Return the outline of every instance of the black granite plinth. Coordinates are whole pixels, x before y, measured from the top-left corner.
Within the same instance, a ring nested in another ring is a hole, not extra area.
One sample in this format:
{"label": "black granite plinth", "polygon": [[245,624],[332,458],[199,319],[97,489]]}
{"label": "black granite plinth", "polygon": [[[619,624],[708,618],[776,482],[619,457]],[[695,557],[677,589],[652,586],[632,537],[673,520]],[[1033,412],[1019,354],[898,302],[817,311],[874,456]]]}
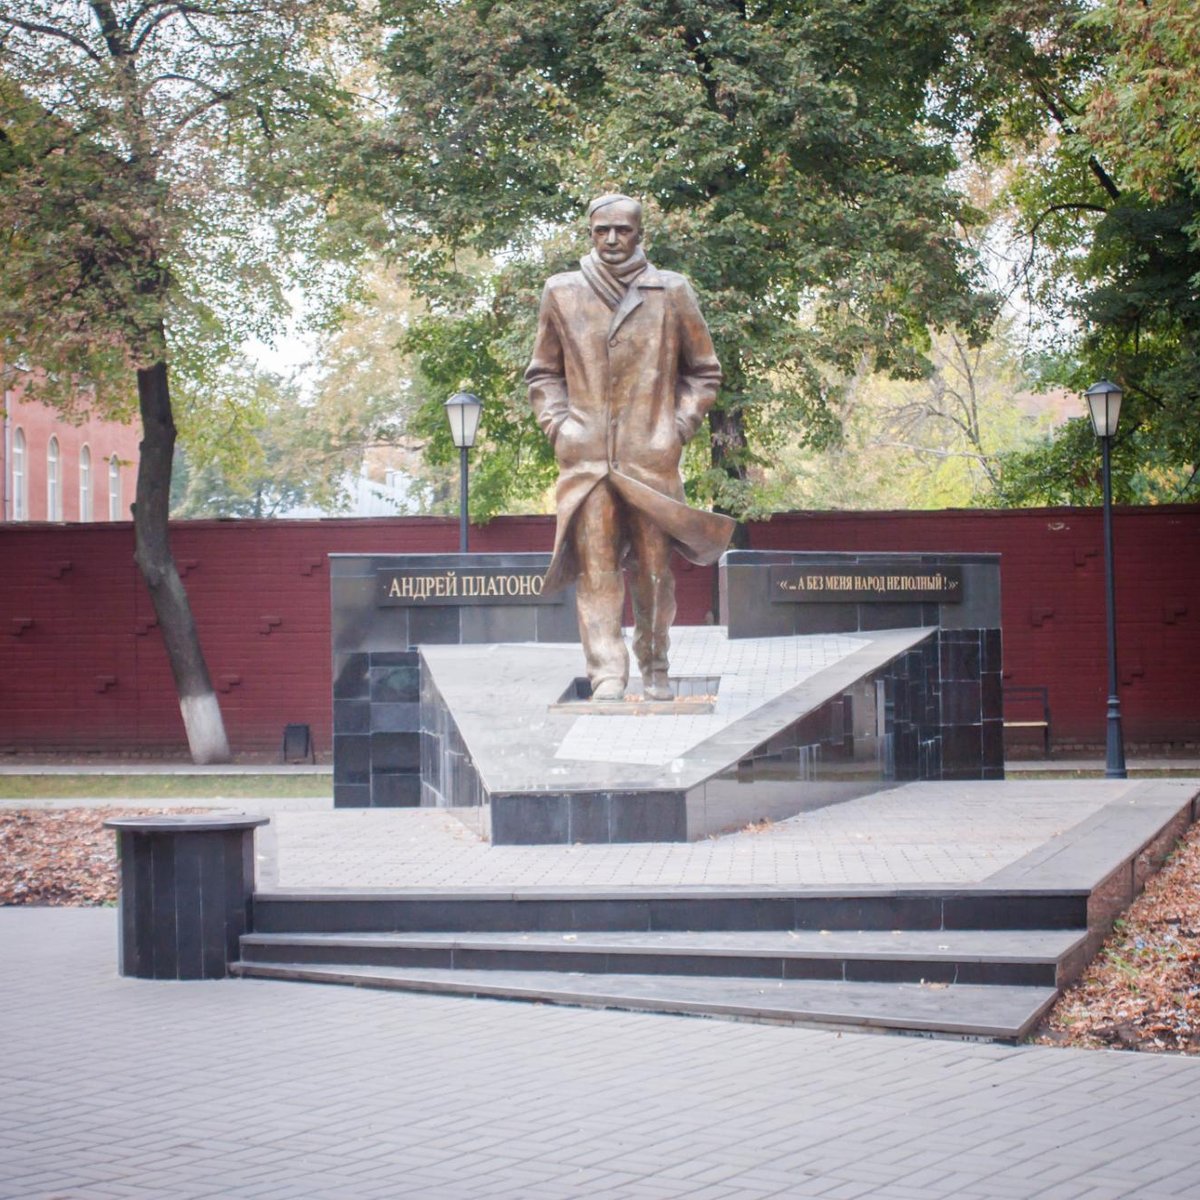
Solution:
{"label": "black granite plinth", "polygon": [[[721,562],[722,610],[729,629],[724,646],[736,639],[837,635],[824,640],[849,647],[832,663],[660,762],[650,748],[610,754],[605,733],[583,733],[568,745],[576,721],[598,719],[570,701],[582,694],[572,595],[556,605],[535,594],[529,580],[548,555],[334,556],[334,781],[336,806],[434,805],[476,814],[494,843],[683,841],[845,800],[905,779],[1003,779],[998,555],[896,555],[731,552]],[[744,647],[745,662],[727,666],[731,680],[770,677],[787,649]],[[611,725],[612,751],[645,735],[628,718],[655,722],[665,715],[631,705],[604,715]],[[485,604],[468,603],[487,571],[505,573],[523,593],[510,606],[507,595],[489,594]],[[720,673],[695,677],[695,693],[726,695]],[[711,671],[724,650],[705,646],[692,671]]]}
{"label": "black granite plinth", "polygon": [[[550,565],[549,553],[507,553],[503,554],[336,554],[330,556],[333,673],[334,807],[414,807],[422,803],[423,756],[440,767],[425,790],[427,803],[433,803],[441,773],[458,781],[461,753],[433,751],[422,736],[420,719],[422,676],[417,647],[424,644],[579,642],[573,588],[545,598],[527,585]],[[510,577],[526,583],[513,589],[516,594],[489,594],[480,579]]]}
{"label": "black granite plinth", "polygon": [[239,958],[239,938],[250,929],[254,870],[254,828],[269,822],[267,817],[234,814],[124,817],[104,822],[117,832],[120,867],[120,973],[141,978],[187,980],[225,978],[230,964]]}
{"label": "black granite plinth", "polygon": [[[892,628],[937,627],[937,638],[911,651],[892,664],[886,685],[890,768],[895,779],[1000,779],[1004,777],[999,555],[942,553],[847,553],[784,551],[731,551],[722,556],[719,571],[721,617],[730,639],[820,633],[856,633]],[[836,603],[828,587],[805,595],[794,590],[781,599],[790,582],[810,574],[817,579],[844,576],[852,599]],[[889,594],[889,584],[928,580],[930,600],[915,599],[899,585]],[[876,599],[863,599],[862,575],[872,575],[883,584]]]}

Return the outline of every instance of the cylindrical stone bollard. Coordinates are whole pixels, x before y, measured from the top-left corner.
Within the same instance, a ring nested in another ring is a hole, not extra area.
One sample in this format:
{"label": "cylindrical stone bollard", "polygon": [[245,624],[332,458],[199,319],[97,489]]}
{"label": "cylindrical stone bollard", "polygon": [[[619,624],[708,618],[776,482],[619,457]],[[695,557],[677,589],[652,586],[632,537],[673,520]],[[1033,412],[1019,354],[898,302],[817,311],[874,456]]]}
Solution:
{"label": "cylindrical stone bollard", "polygon": [[105,822],[105,827],[117,830],[120,867],[120,974],[142,978],[190,980],[226,977],[230,963],[239,959],[239,937],[249,930],[254,880],[254,828],[269,822],[269,817],[224,813],[170,816],[166,815],[119,818]]}

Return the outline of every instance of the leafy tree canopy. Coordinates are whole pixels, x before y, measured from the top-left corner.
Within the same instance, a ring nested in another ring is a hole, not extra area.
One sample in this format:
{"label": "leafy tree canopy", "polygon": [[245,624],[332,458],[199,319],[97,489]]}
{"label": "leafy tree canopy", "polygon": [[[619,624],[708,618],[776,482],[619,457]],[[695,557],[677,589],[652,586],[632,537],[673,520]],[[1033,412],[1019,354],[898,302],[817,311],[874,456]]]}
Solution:
{"label": "leafy tree canopy", "polygon": [[1138,0],[1106,0],[1089,19],[1089,25],[1103,31],[1118,50],[1109,58],[1108,69],[1091,96],[1083,127],[1101,152],[1119,162],[1128,173],[1130,185],[1156,201],[1200,188],[1200,8],[1190,3],[1143,3]]}
{"label": "leafy tree canopy", "polygon": [[213,430],[197,413],[223,390],[210,384],[244,336],[259,332],[283,306],[279,269],[314,229],[312,130],[347,108],[338,62],[325,56],[335,28],[344,37],[356,12],[353,1],[306,4],[299,0],[261,0],[253,5],[149,0],[0,0],[0,234],[5,240],[5,270],[0,278],[0,335],[6,350],[34,367],[35,391],[69,405],[86,380],[110,414],[131,411],[134,386],[143,434],[134,507],[135,555],[155,608],[193,758],[200,762],[227,760],[230,751],[190,606],[171,554],[167,518],[177,426],[170,383],[181,381],[193,431]]}
{"label": "leafy tree canopy", "polygon": [[863,371],[848,384],[841,410],[841,435],[836,443],[820,451],[799,447],[783,447],[764,473],[764,489],[776,508],[887,509],[985,506],[993,503],[1001,483],[1002,452],[1029,444],[1048,432],[1052,418],[1027,391],[1029,382],[1007,323],[1002,322],[984,345],[973,348],[959,331],[951,329],[935,335],[930,355],[936,369],[927,379],[901,382]]}
{"label": "leafy tree canopy", "polygon": [[[396,274],[377,265],[364,266],[354,296],[341,307],[336,327],[324,331],[311,360],[287,378],[261,370],[242,357],[232,359],[214,382],[230,396],[224,405],[211,396],[197,428],[183,427],[188,452],[171,490],[173,517],[226,516],[270,517],[300,506],[335,512],[347,507],[351,482],[359,476],[366,457],[375,450],[401,462],[409,482],[406,511],[435,503],[438,482],[419,459],[420,436],[412,417],[429,389],[402,346],[423,311]],[[446,470],[445,490],[455,512],[458,502],[451,471]]]}
{"label": "leafy tree canopy", "polygon": [[270,0],[252,5],[17,0],[0,4],[0,229],[4,234],[5,270],[0,278],[0,333],[15,352],[50,371],[40,382],[44,398],[65,402],[79,378],[93,382],[112,413],[131,412],[131,371],[158,362],[170,363],[193,405],[205,403],[212,368],[251,335],[266,336],[286,306],[283,292],[297,251],[319,241],[321,213],[302,185],[312,182],[311,129],[346,107],[347,99],[328,53],[335,30],[341,36],[351,4]]}
{"label": "leafy tree canopy", "polygon": [[755,509],[748,468],[784,439],[823,444],[836,432],[836,377],[854,374],[861,362],[909,379],[929,373],[927,327],[957,325],[975,340],[986,325],[989,298],[978,293],[973,261],[955,232],[975,215],[951,186],[954,127],[933,86],[953,57],[966,6],[954,0],[775,3],[699,0],[455,0],[382,0],[382,17],[394,34],[385,52],[383,80],[395,110],[363,167],[362,186],[388,208],[390,245],[431,307],[410,343],[439,396],[465,384],[484,398],[489,454],[478,456],[478,512],[495,511],[521,492],[538,492],[552,474],[547,447],[528,416],[519,374],[527,359],[540,286],[549,272],[570,268],[586,246],[582,213],[588,199],[606,190],[624,190],[645,200],[650,255],[660,266],[685,272],[696,285],[726,373],[721,400],[691,461],[693,494],[742,515]]}
{"label": "leafy tree canopy", "polygon": [[[1139,3],[1135,0],[996,5],[977,29],[969,60],[990,52],[994,71],[987,81],[956,75],[963,110],[974,104],[978,151],[1008,160],[1013,178],[1008,198],[1029,241],[1023,270],[1027,298],[1044,329],[1043,381],[1080,392],[1104,376],[1122,384],[1126,398],[1114,454],[1114,488],[1119,499],[1148,502],[1184,499],[1193,494],[1200,455],[1200,236],[1200,67],[1200,16],[1193,5]],[[1007,455],[999,498],[1006,503],[1094,503],[1099,495],[1098,450],[1089,425],[1082,417],[1036,448]]]}

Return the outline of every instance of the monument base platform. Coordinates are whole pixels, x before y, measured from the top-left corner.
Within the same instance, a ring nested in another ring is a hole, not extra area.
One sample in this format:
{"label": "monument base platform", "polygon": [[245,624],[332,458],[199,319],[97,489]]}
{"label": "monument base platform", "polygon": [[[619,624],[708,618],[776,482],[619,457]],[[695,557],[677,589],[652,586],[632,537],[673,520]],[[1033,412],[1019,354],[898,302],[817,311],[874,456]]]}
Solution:
{"label": "monument base platform", "polygon": [[[860,633],[730,640],[720,627],[684,627],[672,630],[672,660],[681,692],[701,678],[712,712],[690,710],[687,702],[605,704],[600,712],[579,701],[563,702],[578,669],[577,645],[432,645],[421,647],[421,804],[467,811],[477,832],[498,844],[688,841],[860,796],[900,780],[947,777],[939,718],[941,639],[968,633],[927,628]],[[987,777],[1002,778],[999,721],[994,731],[995,763]],[[978,756],[955,777],[984,778]],[[976,715],[980,748],[984,721]]]}
{"label": "monument base platform", "polygon": [[671,684],[679,700],[590,705],[570,596],[542,594],[547,555],[419,555],[335,556],[331,563],[334,679],[334,791],[336,808],[437,806],[470,811],[472,827],[498,844],[682,842],[846,800],[898,781],[1003,779],[1002,651],[999,624],[999,563],[994,555],[914,554],[887,555],[738,551],[724,555],[719,571],[723,625],[672,629]]}

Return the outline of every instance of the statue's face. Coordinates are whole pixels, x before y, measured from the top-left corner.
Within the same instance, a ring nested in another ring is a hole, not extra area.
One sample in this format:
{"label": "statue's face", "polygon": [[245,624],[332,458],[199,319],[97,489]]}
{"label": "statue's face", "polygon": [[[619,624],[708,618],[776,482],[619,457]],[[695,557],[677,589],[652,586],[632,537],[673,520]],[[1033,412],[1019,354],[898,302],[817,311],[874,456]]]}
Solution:
{"label": "statue's face", "polygon": [[636,207],[624,201],[617,201],[599,208],[591,217],[590,231],[592,243],[602,261],[615,265],[625,261],[633,254],[642,237],[640,218]]}

